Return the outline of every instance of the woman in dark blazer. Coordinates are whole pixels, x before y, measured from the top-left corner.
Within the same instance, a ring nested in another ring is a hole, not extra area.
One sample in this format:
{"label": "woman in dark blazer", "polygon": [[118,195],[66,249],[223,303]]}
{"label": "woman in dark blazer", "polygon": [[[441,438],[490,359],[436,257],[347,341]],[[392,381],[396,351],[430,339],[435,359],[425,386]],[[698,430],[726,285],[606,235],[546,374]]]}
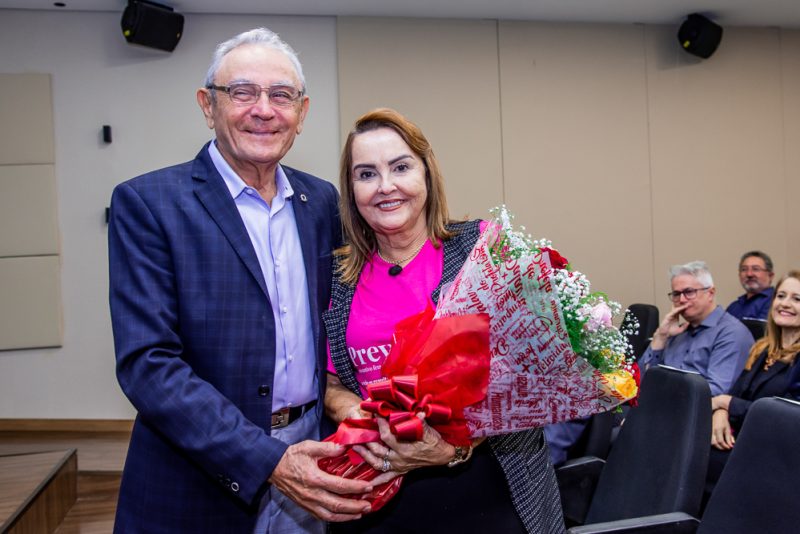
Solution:
{"label": "woman in dark blazer", "polygon": [[[453,281],[486,223],[476,221],[455,223],[449,220],[442,177],[430,145],[418,127],[393,110],[379,108],[361,117],[348,137],[343,151],[340,177],[342,222],[348,246],[337,252],[330,309],[323,315],[330,346],[328,387],[325,398],[326,413],[336,422],[365,415],[358,410],[367,385],[380,377],[380,369],[391,348],[395,323],[436,303],[443,284]],[[371,443],[356,450],[375,468],[384,471],[382,481],[404,473],[405,478],[398,494],[383,508],[354,522],[331,525],[333,532],[363,533],[422,532],[490,532],[544,534],[563,532],[564,526],[555,476],[540,428],[472,441],[472,447],[454,447],[426,424],[423,439],[409,443],[398,442],[384,430],[384,444]]]}
{"label": "woman in dark blazer", "polygon": [[755,400],[766,397],[794,395],[798,385],[794,383],[798,378],[797,356],[800,351],[800,271],[792,270],[779,281],[771,303],[767,323],[766,335],[754,343],[743,371],[729,393],[718,395],[712,398],[713,417],[711,442],[712,448],[709,463],[708,489],[715,484],[735,443],[735,435],[740,429],[750,406]]}

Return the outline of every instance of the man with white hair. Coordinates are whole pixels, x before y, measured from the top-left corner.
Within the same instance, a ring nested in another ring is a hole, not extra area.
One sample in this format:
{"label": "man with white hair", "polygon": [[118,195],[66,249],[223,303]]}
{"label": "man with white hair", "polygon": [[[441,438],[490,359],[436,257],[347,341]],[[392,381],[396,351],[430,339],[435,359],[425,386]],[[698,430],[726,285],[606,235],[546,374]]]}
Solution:
{"label": "man with white hair", "polygon": [[698,373],[705,377],[709,384],[712,396],[726,393],[740,374],[754,340],[751,334],[743,324],[716,304],[714,282],[705,262],[695,261],[686,264],[673,266],[670,270],[671,278],[671,290],[669,296],[672,302],[672,308],[654,333],[651,344],[638,363],[644,372],[650,366],[661,364]]}
{"label": "man with white hair", "polygon": [[324,534],[326,521],[354,520],[370,509],[367,501],[349,497],[371,491],[371,483],[331,475],[319,469],[318,459],[344,454],[344,447],[319,440],[326,380],[326,346],[320,318],[331,298],[332,251],[342,244],[337,192],[332,184],[281,163],[301,130],[310,105],[301,67],[294,51],[273,32],[261,27],[241,34],[219,45],[197,99],[206,123],[215,134],[192,161],[145,174],[117,186],[112,199],[109,230],[110,301],[120,386],[138,411],[123,473],[114,532],[259,533]]}

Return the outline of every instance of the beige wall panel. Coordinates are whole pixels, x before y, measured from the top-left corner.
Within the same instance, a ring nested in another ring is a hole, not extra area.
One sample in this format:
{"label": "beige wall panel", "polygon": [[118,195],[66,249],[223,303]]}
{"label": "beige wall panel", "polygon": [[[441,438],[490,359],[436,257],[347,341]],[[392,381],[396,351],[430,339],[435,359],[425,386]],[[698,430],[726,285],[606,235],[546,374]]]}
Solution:
{"label": "beige wall panel", "polygon": [[[674,28],[647,27],[649,110],[651,129],[656,290],[659,296],[668,292],[668,265],[699,259],[707,261],[715,277],[719,303],[725,306],[742,291],[738,283],[737,264],[742,252],[755,248],[762,249],[772,255],[778,267],[786,264],[785,207],[770,200],[783,197],[784,188],[780,50],[778,30],[726,28],[720,48],[709,60],[701,60],[685,53],[674,44]],[[663,313],[670,306],[665,296],[658,302]]]}
{"label": "beige wall panel", "polygon": [[51,347],[60,346],[62,342],[62,331],[60,285],[60,264],[58,255],[19,258],[0,258],[0,336],[0,350],[41,347]]}
{"label": "beige wall panel", "polygon": [[575,268],[587,274],[596,290],[604,291],[623,304],[654,301],[650,211],[650,196],[643,31],[641,26],[567,25],[503,22],[499,30],[506,202],[534,237],[548,237],[565,253]]}
{"label": "beige wall panel", "polygon": [[466,216],[484,218],[488,216],[488,209],[500,203],[502,198],[502,179],[499,94],[497,79],[497,48],[496,25],[495,21],[467,21],[411,19],[339,18],[337,26],[340,108],[342,143],[356,118],[374,107],[393,107],[420,126],[433,147],[445,176],[451,216],[458,218]]}
{"label": "beige wall panel", "polygon": [[[5,125],[0,130],[0,164],[27,164],[54,163],[53,119],[50,75],[46,74],[0,74],[0,124]],[[13,124],[13,128],[6,127]]]}
{"label": "beige wall panel", "polygon": [[800,31],[781,30],[781,56],[783,69],[782,74],[783,83],[782,92],[784,105],[783,110],[785,132],[784,145],[786,195],[777,197],[769,197],[766,202],[782,204],[786,214],[786,244],[787,248],[786,261],[775,266],[780,276],[790,269],[800,269],[800,105]]}
{"label": "beige wall panel", "polygon": [[15,256],[46,255],[59,254],[59,247],[57,211],[57,196],[53,165],[0,165],[0,257]]}

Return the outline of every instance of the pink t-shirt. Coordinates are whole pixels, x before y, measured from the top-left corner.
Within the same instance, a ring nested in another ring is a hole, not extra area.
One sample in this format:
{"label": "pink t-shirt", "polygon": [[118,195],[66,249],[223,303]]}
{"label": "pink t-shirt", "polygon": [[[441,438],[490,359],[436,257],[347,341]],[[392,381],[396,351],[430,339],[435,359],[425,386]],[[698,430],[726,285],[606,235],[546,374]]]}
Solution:
{"label": "pink t-shirt", "polygon": [[[396,324],[403,319],[422,311],[429,305],[434,306],[430,296],[441,280],[443,265],[443,248],[435,249],[429,240],[414,259],[396,276],[389,275],[388,270],[393,264],[387,263],[375,254],[370,262],[363,269],[353,297],[346,335],[347,350],[355,370],[355,376],[361,387],[362,396],[366,397],[366,386],[383,378],[381,374],[381,368],[392,347],[392,335]],[[328,371],[335,374],[335,370],[329,355]]]}
{"label": "pink t-shirt", "polygon": [[[355,378],[360,384],[362,396],[366,398],[366,386],[382,379],[381,368],[392,347],[392,335],[396,324],[407,317],[422,312],[429,305],[436,307],[430,296],[441,281],[443,266],[443,247],[435,249],[429,240],[414,259],[396,276],[388,275],[391,265],[375,254],[370,263],[365,265],[354,293],[346,334],[346,347],[355,370]],[[329,355],[328,360],[328,371],[337,374]],[[484,230],[487,222],[482,220],[480,230]]]}

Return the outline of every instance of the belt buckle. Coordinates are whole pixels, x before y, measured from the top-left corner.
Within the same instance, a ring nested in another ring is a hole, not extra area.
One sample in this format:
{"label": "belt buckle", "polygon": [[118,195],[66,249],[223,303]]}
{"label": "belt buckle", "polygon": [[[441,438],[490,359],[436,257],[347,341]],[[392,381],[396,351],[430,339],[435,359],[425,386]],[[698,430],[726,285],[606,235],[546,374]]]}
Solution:
{"label": "belt buckle", "polygon": [[282,428],[288,426],[289,422],[289,414],[290,408],[283,408],[277,412],[273,412],[271,416],[271,428]]}

